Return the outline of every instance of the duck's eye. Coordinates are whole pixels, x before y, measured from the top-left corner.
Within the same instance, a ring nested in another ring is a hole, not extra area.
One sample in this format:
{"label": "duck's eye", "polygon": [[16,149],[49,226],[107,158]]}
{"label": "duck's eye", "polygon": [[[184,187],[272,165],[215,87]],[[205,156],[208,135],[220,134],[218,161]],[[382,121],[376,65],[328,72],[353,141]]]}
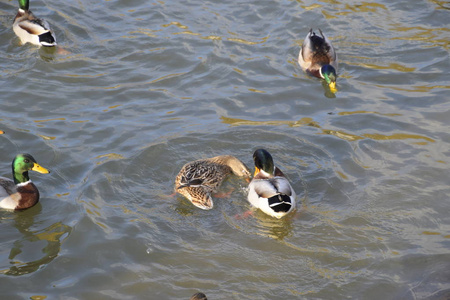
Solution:
{"label": "duck's eye", "polygon": [[29,163],[30,162],[29,159],[25,159],[24,161],[25,163]]}

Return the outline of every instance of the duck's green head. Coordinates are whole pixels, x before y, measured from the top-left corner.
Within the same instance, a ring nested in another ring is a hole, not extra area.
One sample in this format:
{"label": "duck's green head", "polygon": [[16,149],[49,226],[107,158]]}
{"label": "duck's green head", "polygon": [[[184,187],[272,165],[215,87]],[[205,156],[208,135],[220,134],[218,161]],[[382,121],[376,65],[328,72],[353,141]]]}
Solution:
{"label": "duck's green head", "polygon": [[336,71],[334,67],[330,65],[325,65],[321,67],[320,72],[321,77],[323,77],[328,85],[329,85],[330,89],[333,93],[336,92],[337,92],[336,85],[336,77],[337,79]]}
{"label": "duck's green head", "polygon": [[15,158],[12,163],[13,174],[14,180],[16,184],[25,182],[29,181],[28,172],[30,170],[45,174],[51,172],[39,165],[33,157],[29,154],[18,154]]}
{"label": "duck's green head", "polygon": [[18,0],[20,9],[22,9],[26,11],[29,9],[29,0]]}
{"label": "duck's green head", "polygon": [[264,149],[259,149],[254,152],[253,157],[255,165],[255,172],[254,176],[255,176],[262,170],[269,174],[273,175],[274,173],[274,166],[273,159],[270,153]]}

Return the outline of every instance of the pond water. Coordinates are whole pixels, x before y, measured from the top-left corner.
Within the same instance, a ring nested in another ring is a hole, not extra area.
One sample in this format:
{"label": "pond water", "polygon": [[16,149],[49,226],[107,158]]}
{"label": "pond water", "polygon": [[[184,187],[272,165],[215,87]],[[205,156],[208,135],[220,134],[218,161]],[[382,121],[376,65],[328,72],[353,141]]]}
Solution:
{"label": "pond water", "polygon": [[[77,1],[35,0],[29,6],[37,16],[47,19],[55,32],[59,47],[55,50],[20,44],[11,27],[18,5],[16,1],[0,2],[1,37],[0,126],[0,176],[11,177],[11,162],[16,153],[29,152],[52,174],[29,174],[40,190],[42,200],[29,210],[18,212],[0,211],[0,287],[3,299],[186,299],[199,290],[211,299],[450,299],[450,233],[449,202],[450,189],[449,16],[449,2],[435,0],[321,1],[151,1],[133,0]],[[268,149],[297,192],[298,211],[279,221],[256,211],[245,219],[241,216],[251,208],[246,199],[246,183],[231,177],[223,187],[233,192],[229,198],[216,199],[214,210],[202,211],[180,196],[172,196],[174,178],[185,162],[225,154],[235,155],[253,169],[252,153],[257,147]],[[320,81],[303,73],[296,61],[300,47],[310,28],[321,28],[335,46],[339,60],[337,93],[332,95]]]}

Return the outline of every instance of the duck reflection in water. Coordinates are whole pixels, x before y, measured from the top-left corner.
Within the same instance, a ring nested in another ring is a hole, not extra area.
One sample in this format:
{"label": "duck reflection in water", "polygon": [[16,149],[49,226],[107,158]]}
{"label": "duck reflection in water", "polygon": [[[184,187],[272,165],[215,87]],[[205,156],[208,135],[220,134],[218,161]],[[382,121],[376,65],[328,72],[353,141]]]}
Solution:
{"label": "duck reflection in water", "polygon": [[[33,227],[34,223],[34,216],[39,215],[42,209],[42,205],[38,203],[33,209],[15,213],[4,218],[0,217],[3,221],[10,217],[15,218],[15,227],[21,233],[21,237],[12,242],[12,246],[7,260],[0,262],[0,274],[15,276],[19,276],[32,273],[40,269],[44,266],[50,263],[58,256],[61,249],[62,240],[70,234],[72,227],[59,222],[57,222],[43,229]],[[34,259],[38,253],[42,257]],[[3,267],[7,265],[13,265],[7,269]],[[32,253],[31,257],[28,253]],[[32,258],[34,260],[28,260]]]}

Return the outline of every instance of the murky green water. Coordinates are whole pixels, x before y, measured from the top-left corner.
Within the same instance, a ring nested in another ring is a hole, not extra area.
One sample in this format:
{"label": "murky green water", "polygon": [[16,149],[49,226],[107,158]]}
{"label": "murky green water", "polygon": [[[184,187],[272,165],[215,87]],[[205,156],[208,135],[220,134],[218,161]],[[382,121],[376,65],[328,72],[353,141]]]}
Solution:
{"label": "murky green water", "polygon": [[[0,176],[11,176],[10,163],[17,152],[29,152],[52,174],[30,174],[41,191],[41,202],[30,210],[14,213],[0,211],[0,288],[3,299],[187,299],[198,290],[212,299],[450,299],[450,231],[449,206],[450,182],[449,23],[449,3],[444,1],[245,1],[76,1],[31,1],[34,13],[50,21],[63,52],[20,45],[10,26],[17,9],[16,1],[0,2],[1,37],[0,126]],[[242,181],[231,179],[224,188],[235,189],[229,198],[216,200],[213,211],[200,211],[180,196],[172,197],[174,177],[186,161],[232,153],[252,167],[252,152],[261,146],[269,150],[296,190],[299,210],[287,219],[274,220],[258,212],[246,218],[238,217],[250,209]],[[339,59],[338,93],[333,98],[319,81],[304,74],[296,62],[300,46],[310,27],[322,29],[334,43]]]}

